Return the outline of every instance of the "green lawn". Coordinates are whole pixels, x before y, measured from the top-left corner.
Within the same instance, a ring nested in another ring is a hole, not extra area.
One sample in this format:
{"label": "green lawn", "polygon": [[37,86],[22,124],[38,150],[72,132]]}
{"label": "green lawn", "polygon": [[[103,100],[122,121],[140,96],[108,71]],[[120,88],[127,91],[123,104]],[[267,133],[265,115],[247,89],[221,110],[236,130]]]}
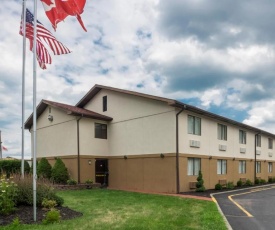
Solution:
{"label": "green lawn", "polygon": [[[159,230],[182,229],[186,230],[190,229],[211,230],[227,229],[223,220],[214,202],[180,198],[161,195],[152,195],[129,192],[95,189],[90,190],[67,191],[57,193],[65,199],[64,205],[83,213],[82,217],[61,222],[56,224],[44,225],[24,225],[17,228],[20,229],[29,229],[46,230],[55,229],[53,230],[64,229],[68,230],[75,229],[83,230],[90,229],[100,229],[104,230],[113,229],[154,229]],[[8,226],[0,229],[15,229]]]}

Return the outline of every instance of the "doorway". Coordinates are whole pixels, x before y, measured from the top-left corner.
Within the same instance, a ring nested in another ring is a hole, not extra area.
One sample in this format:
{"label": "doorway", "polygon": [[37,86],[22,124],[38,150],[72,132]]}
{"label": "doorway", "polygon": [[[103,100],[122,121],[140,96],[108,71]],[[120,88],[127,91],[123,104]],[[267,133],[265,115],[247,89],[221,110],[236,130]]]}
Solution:
{"label": "doorway", "polygon": [[95,164],[95,181],[96,183],[100,183],[103,186],[108,186],[108,177],[109,173],[108,168],[108,159],[96,159]]}

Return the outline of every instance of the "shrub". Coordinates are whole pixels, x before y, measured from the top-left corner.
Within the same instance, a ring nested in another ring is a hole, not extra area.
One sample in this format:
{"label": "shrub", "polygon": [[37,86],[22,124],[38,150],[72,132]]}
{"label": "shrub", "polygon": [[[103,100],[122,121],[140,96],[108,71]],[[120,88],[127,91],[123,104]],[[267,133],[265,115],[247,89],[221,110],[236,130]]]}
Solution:
{"label": "shrub", "polygon": [[16,201],[17,193],[17,186],[14,182],[7,178],[6,179],[4,175],[1,177],[0,186],[0,214],[7,215],[11,213],[15,210]]}
{"label": "shrub", "polygon": [[52,168],[50,164],[46,158],[41,158],[41,159],[37,166],[37,173],[38,177],[40,177],[50,179],[51,177],[51,172]]}
{"label": "shrub", "polygon": [[273,178],[272,177],[268,177],[268,183],[272,183],[273,182]]}
{"label": "shrub", "polygon": [[228,182],[226,186],[227,189],[233,189],[235,187],[233,182]]}
{"label": "shrub", "polygon": [[275,177],[272,177],[272,183],[275,183]]}
{"label": "shrub", "polygon": [[63,162],[60,158],[57,158],[55,163],[52,169],[52,178],[55,183],[61,183],[66,184],[66,183],[69,178],[68,170]]}
{"label": "shrub", "polygon": [[199,171],[199,176],[198,174],[196,186],[197,187],[196,192],[204,192],[205,190],[203,176],[201,171]]}
{"label": "shrub", "polygon": [[[49,200],[53,200],[56,201],[57,205],[60,206],[64,203],[64,201],[61,197],[57,196],[55,191],[49,181],[43,180],[37,180],[36,195],[37,206],[42,206],[42,203],[45,198]],[[30,176],[25,176],[24,180],[20,180],[19,177],[17,182],[18,186],[18,191],[17,204],[20,205],[25,205],[32,206],[33,204],[33,192],[32,177]]]}
{"label": "shrub", "polygon": [[260,182],[260,181],[257,177],[255,180],[255,184],[259,184]]}
{"label": "shrub", "polygon": [[260,184],[266,184],[266,180],[265,179],[261,179],[260,182]]}
{"label": "shrub", "polygon": [[[8,178],[9,178],[11,174],[20,173],[21,171],[21,161],[19,160],[1,160],[0,163],[0,174],[4,174],[5,173]],[[28,173],[30,169],[30,167],[27,161],[24,161],[24,169],[25,173]]]}
{"label": "shrub", "polygon": [[73,179],[69,179],[68,181],[67,179],[67,184],[70,185],[76,185],[77,183],[77,181]]}
{"label": "shrub", "polygon": [[222,190],[222,185],[218,183],[218,184],[215,185],[215,190]]}
{"label": "shrub", "polygon": [[250,186],[254,185],[253,184],[251,180],[249,179],[247,179],[245,185]]}
{"label": "shrub", "polygon": [[10,226],[11,226],[13,230],[13,228],[18,228],[21,224],[20,220],[17,216],[15,219],[14,218]]}
{"label": "shrub", "polygon": [[237,187],[241,187],[243,184],[244,183],[240,180],[238,180],[237,183]]}
{"label": "shrub", "polygon": [[84,182],[87,184],[93,184],[93,180],[89,179],[88,179]]}
{"label": "shrub", "polygon": [[55,209],[52,209],[46,213],[46,217],[45,218],[42,222],[44,223],[42,224],[47,224],[52,223],[59,222],[61,218],[60,213],[60,211]]}
{"label": "shrub", "polygon": [[46,209],[52,209],[57,206],[57,202],[54,200],[49,200],[45,198],[44,198],[42,202],[42,207]]}

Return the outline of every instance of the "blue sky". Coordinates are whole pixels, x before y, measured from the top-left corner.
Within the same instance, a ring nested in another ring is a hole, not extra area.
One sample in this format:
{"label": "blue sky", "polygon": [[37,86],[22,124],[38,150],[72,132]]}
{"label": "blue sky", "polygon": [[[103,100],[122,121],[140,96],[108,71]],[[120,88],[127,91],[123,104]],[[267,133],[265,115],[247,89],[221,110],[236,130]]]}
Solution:
{"label": "blue sky", "polygon": [[[53,63],[47,66],[47,70],[37,69],[37,104],[42,99],[46,99],[75,105],[95,83],[176,99],[232,119],[275,133],[275,100],[274,96],[275,82],[275,59],[274,55],[275,35],[273,21],[275,17],[275,2],[265,0],[261,1],[256,0],[242,1],[236,0],[226,1],[178,0],[135,0],[127,1],[87,0],[82,19],[88,31],[84,31],[73,16],[58,24],[57,32],[54,32],[45,14],[42,3],[38,0],[38,19],[62,42],[71,50],[71,54],[59,56],[52,55]],[[20,157],[21,145],[21,105],[22,37],[18,34],[21,14],[21,0],[2,0],[0,7],[0,20],[2,24],[0,34],[0,47],[2,59],[0,63],[0,127],[3,145],[9,149],[3,155]],[[26,118],[32,113],[32,53],[27,50],[26,61]],[[26,130],[26,156],[30,158],[30,134]],[[27,7],[33,12],[33,1],[28,0]]]}

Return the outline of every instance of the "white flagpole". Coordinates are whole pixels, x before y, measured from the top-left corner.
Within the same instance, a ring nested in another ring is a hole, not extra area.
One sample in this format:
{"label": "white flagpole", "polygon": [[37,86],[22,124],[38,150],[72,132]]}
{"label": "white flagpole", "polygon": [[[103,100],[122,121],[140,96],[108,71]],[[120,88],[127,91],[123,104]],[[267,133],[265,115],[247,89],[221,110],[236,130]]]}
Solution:
{"label": "white flagpole", "polygon": [[23,24],[23,55],[22,74],[22,138],[21,155],[21,177],[24,178],[24,129],[25,113],[24,115],[25,107],[25,67],[26,49],[26,4],[25,0],[23,0],[23,8],[22,6],[23,11],[22,16],[23,14],[23,20],[22,18]]}
{"label": "white flagpole", "polygon": [[2,147],[1,134],[1,129],[0,131],[0,159],[2,159]]}
{"label": "white flagpole", "polygon": [[36,142],[36,124],[37,120],[36,105],[36,87],[37,83],[36,81],[37,61],[37,55],[36,51],[37,47],[36,48],[37,28],[37,0],[34,0],[34,25],[33,44],[33,205],[34,221],[36,221],[36,216],[37,218],[36,211],[36,181],[37,177],[36,168],[36,149],[37,151]]}

